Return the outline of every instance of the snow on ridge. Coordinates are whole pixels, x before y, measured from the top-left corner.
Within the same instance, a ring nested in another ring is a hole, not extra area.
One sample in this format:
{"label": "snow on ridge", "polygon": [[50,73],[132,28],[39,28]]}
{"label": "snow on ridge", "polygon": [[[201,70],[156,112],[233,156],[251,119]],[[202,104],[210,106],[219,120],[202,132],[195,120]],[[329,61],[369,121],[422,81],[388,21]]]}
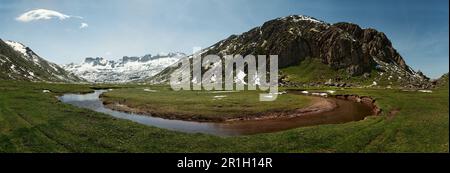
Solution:
{"label": "snow on ridge", "polygon": [[5,40],[4,42],[12,48],[17,51],[21,53],[25,56],[27,56],[26,46],[18,42],[13,41],[9,40]]}
{"label": "snow on ridge", "polygon": [[321,21],[312,17],[304,15],[290,15],[290,16],[279,18],[282,20],[288,20],[290,19],[294,21],[294,22],[307,21],[315,23],[324,24],[326,24],[326,22]]}
{"label": "snow on ridge", "polygon": [[73,64],[63,65],[62,67],[66,70],[80,77],[85,79],[90,82],[109,83],[124,83],[137,80],[144,79],[151,76],[155,75],[163,70],[167,67],[175,63],[185,55],[181,53],[167,53],[171,56],[161,56],[162,54],[157,55],[149,58],[148,55],[141,57],[125,57],[121,59],[115,61],[111,60],[106,60],[102,58],[89,58],[87,62],[86,60],[79,64]]}
{"label": "snow on ridge", "polygon": [[[0,57],[0,65],[1,64],[6,63],[6,60],[1,59],[2,58],[4,57]],[[6,58],[5,57],[5,59],[6,59]]]}
{"label": "snow on ridge", "polygon": [[29,60],[32,60],[34,64],[40,67],[41,67],[41,60],[38,55],[37,55],[33,52],[28,52],[27,49],[28,47],[21,43],[14,41],[8,40],[3,41],[9,46],[15,50],[16,51],[23,55],[23,56]]}
{"label": "snow on ridge", "polygon": [[236,76],[235,81],[235,83],[246,84],[245,79],[243,78],[245,78],[247,74],[245,72],[241,71],[239,71]]}

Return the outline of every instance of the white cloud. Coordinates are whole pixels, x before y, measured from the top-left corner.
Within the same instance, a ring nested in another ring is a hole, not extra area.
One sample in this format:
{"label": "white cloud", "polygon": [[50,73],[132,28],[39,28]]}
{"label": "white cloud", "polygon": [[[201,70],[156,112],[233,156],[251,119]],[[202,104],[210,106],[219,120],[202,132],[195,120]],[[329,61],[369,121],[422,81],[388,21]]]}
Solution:
{"label": "white cloud", "polygon": [[81,23],[80,27],[78,28],[82,29],[87,28],[89,25],[86,23]]}
{"label": "white cloud", "polygon": [[44,9],[35,9],[37,10],[32,10],[24,13],[17,17],[16,20],[22,22],[29,22],[37,20],[48,20],[56,18],[56,19],[63,20],[71,18],[79,18],[81,19],[83,17],[76,16],[72,16],[61,13],[56,11]]}

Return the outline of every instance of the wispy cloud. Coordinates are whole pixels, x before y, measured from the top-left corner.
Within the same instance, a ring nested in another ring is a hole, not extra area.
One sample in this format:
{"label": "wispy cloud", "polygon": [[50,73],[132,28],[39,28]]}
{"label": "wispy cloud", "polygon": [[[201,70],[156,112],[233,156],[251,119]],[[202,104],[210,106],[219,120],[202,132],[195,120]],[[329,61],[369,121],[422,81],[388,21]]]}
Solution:
{"label": "wispy cloud", "polygon": [[82,29],[87,28],[89,25],[86,23],[81,23],[80,27],[78,28]]}
{"label": "wispy cloud", "polygon": [[[64,20],[72,18],[81,19],[83,19],[83,17],[79,16],[68,15],[57,11],[45,9],[36,9],[34,10],[28,11],[24,13],[17,17],[16,18],[17,21],[26,23],[29,22],[41,20],[48,20],[55,19]],[[82,29],[89,27],[88,23],[82,22],[79,28]]]}
{"label": "wispy cloud", "polygon": [[22,14],[16,18],[17,21],[24,22],[28,22],[40,20],[45,20],[56,19],[63,20],[71,18],[77,18],[82,19],[82,17],[78,16],[73,16],[61,13],[61,12],[51,10],[43,9],[36,9],[34,10],[28,11]]}

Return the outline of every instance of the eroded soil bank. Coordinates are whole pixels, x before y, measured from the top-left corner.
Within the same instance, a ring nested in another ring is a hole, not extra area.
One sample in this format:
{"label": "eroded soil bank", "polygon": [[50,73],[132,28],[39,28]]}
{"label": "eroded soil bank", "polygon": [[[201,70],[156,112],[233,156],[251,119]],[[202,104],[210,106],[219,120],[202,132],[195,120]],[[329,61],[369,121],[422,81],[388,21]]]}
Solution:
{"label": "eroded soil bank", "polygon": [[376,100],[371,97],[367,96],[349,95],[334,95],[332,96],[338,99],[340,99],[347,100],[359,103],[361,103],[371,108],[373,115],[379,115],[382,111],[382,109],[376,104]]}

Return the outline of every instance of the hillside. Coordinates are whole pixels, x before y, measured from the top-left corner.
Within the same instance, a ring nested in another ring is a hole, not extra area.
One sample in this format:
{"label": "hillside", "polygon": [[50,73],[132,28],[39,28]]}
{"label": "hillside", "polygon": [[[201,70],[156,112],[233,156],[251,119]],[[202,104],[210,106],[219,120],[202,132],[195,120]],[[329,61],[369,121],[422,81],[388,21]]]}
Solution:
{"label": "hillside", "polygon": [[38,55],[29,48],[22,44],[17,42],[11,41],[5,41],[0,39],[0,80],[16,80],[31,81],[54,82],[79,82],[83,80],[72,74],[63,69],[57,65],[53,63],[49,62]]}
{"label": "hillside", "polygon": [[[281,78],[285,85],[340,85],[377,86],[389,87],[394,86],[417,88],[427,88],[431,86],[429,79],[420,72],[416,72],[408,66],[402,57],[395,49],[385,34],[374,29],[363,29],[355,24],[342,22],[334,24],[330,24],[308,16],[293,15],[265,22],[262,26],[256,27],[240,35],[233,35],[201,51],[202,57],[208,54],[226,55],[235,54],[246,55],[250,54],[259,55],[278,55],[279,67],[281,71]],[[156,83],[167,82],[169,75],[176,69],[172,67],[167,69],[147,80]]]}
{"label": "hillside", "polygon": [[447,73],[443,75],[439,78],[433,81],[433,83],[436,87],[441,88],[448,89],[449,85],[449,73]]}

